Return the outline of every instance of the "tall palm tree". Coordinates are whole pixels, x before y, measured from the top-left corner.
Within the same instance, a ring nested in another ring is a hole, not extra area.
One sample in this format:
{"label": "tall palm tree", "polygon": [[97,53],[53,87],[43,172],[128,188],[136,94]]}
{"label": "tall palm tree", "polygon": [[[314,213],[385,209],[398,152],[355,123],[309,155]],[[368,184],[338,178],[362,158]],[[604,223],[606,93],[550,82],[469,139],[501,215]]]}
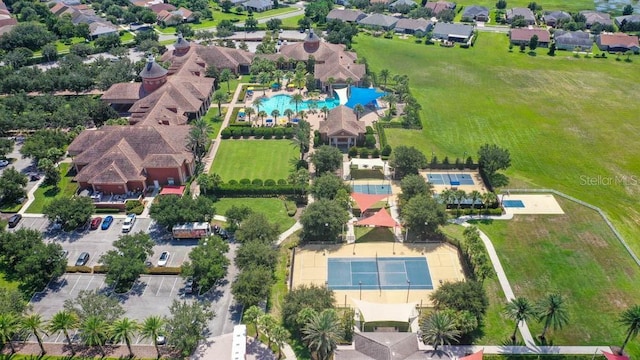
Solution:
{"label": "tall palm tree", "polygon": [[379,76],[381,80],[382,80],[385,87],[386,87],[388,79],[390,75],[390,71],[387,69],[382,69],[381,71],[380,69]]}
{"label": "tall palm tree", "polygon": [[227,84],[227,93],[230,93],[230,80],[234,78],[234,74],[232,73],[230,69],[225,68],[225,69],[222,70],[219,75],[219,80],[221,81],[225,81]]}
{"label": "tall palm tree", "polygon": [[568,316],[565,302],[562,296],[556,293],[551,293],[541,300],[538,306],[538,318],[540,322],[544,322],[544,327],[540,337],[543,341],[545,338],[546,332],[551,325],[554,330],[561,328],[568,323]]}
{"label": "tall palm tree", "polygon": [[454,191],[450,189],[444,189],[439,195],[439,197],[442,201],[445,206],[446,207],[447,207],[454,202],[455,198]]}
{"label": "tall palm tree", "polygon": [[46,352],[43,345],[41,335],[43,334],[48,336],[48,334],[44,331],[45,323],[43,320],[41,315],[36,313],[28,315],[22,319],[22,326],[27,330],[33,335],[35,336],[39,346],[41,350],[41,355],[44,355]]}
{"label": "tall palm tree", "polygon": [[82,323],[80,327],[81,336],[86,344],[90,346],[98,346],[100,352],[103,358],[106,354],[103,346],[108,337],[108,327],[106,321],[94,315],[93,315],[86,318]]}
{"label": "tall palm tree", "polygon": [[278,109],[274,109],[271,113],[271,115],[274,119],[274,121],[277,121],[277,119],[280,115],[280,113]]}
{"label": "tall palm tree", "polygon": [[158,316],[150,316],[145,319],[140,328],[140,332],[143,339],[150,339],[153,341],[157,355],[157,358],[160,358],[160,354],[157,341],[157,337],[163,334],[164,329],[165,325],[165,321],[162,317]]}
{"label": "tall palm tree", "polygon": [[284,115],[288,117],[289,122],[291,121],[291,117],[295,114],[293,110],[288,108],[284,110]]}
{"label": "tall palm tree", "polygon": [[275,70],[273,73],[273,77],[280,86],[282,86],[281,81],[282,80],[284,76],[284,72],[281,70]]}
{"label": "tall palm tree", "polygon": [[277,327],[277,322],[273,316],[268,314],[266,314],[259,317],[258,320],[257,326],[267,338],[268,343],[267,346],[269,349],[271,346],[272,337],[271,335],[271,331],[276,325]]}
{"label": "tall palm tree", "polygon": [[61,310],[55,314],[49,322],[48,328],[51,333],[63,332],[71,351],[72,355],[75,356],[75,350],[72,343],[71,339],[69,335],[69,330],[74,329],[78,326],[78,319],[75,313],[65,310]]}
{"label": "tall palm tree", "polygon": [[326,82],[329,87],[329,94],[332,98],[333,96],[333,86],[336,82],[336,81],[333,77],[329,77]]}
{"label": "tall palm tree", "polygon": [[212,100],[217,103],[218,111],[218,115],[221,116],[221,104],[222,102],[226,102],[228,95],[228,94],[223,91],[217,90],[219,91],[214,92]]}
{"label": "tall palm tree", "polygon": [[323,106],[321,109],[321,110],[324,115],[324,119],[326,120],[328,116],[329,108],[327,106]]}
{"label": "tall palm tree", "polygon": [[303,102],[303,98],[301,94],[297,93],[299,94],[296,94],[292,95],[290,102],[291,103],[295,105],[295,110],[298,114],[299,104]]}
{"label": "tall palm tree", "polygon": [[263,89],[263,96],[266,96],[266,87],[267,89],[269,83],[271,80],[271,75],[267,72],[262,72],[258,74],[258,80],[261,85]]}
{"label": "tall palm tree", "polygon": [[634,305],[623,312],[620,317],[619,322],[627,328],[627,335],[620,349],[620,354],[623,354],[624,349],[630,339],[636,337],[640,331],[640,305]]}
{"label": "tall palm tree", "polygon": [[300,94],[302,89],[304,86],[306,79],[304,72],[296,72],[294,76],[294,81],[297,87],[298,87],[299,93]]}
{"label": "tall palm tree", "polygon": [[482,195],[482,202],[485,210],[487,209],[489,205],[495,203],[497,200],[497,196],[494,192],[490,192],[488,191]]}
{"label": "tall palm tree", "polygon": [[317,112],[318,106],[318,101],[313,99],[311,100],[309,100],[307,104],[309,112],[314,114]]}
{"label": "tall palm tree", "polygon": [[20,324],[18,318],[14,314],[10,313],[0,314],[0,342],[9,344],[12,354],[16,353],[13,343],[13,338],[20,328]]}
{"label": "tall palm tree", "polygon": [[278,349],[278,359],[281,359],[282,353],[282,349],[286,341],[290,336],[289,332],[281,325],[277,325],[272,328],[270,332],[270,337],[274,344],[275,343]]}
{"label": "tall palm tree", "polygon": [[255,114],[255,109],[251,107],[247,107],[249,108],[245,108],[245,114],[247,115],[249,123],[250,121],[251,123],[251,115]]}
{"label": "tall palm tree", "polygon": [[504,310],[504,314],[510,319],[516,322],[513,334],[512,334],[511,338],[514,345],[516,344],[516,338],[518,327],[520,323],[526,321],[535,315],[535,310],[533,306],[529,301],[529,300],[523,297],[517,297],[506,304]]}
{"label": "tall palm tree", "polygon": [[261,118],[262,124],[263,127],[264,125],[264,120],[267,115],[269,115],[263,110],[258,112],[257,116]]}
{"label": "tall palm tree", "polygon": [[258,321],[260,317],[264,315],[264,312],[257,306],[253,305],[246,310],[243,315],[243,319],[245,323],[253,324],[255,329],[256,329],[256,338],[259,338],[259,334]]}
{"label": "tall palm tree", "polygon": [[358,104],[355,105],[353,111],[355,112],[357,120],[359,120],[361,115],[364,113],[365,109],[363,105],[358,103]]}
{"label": "tall palm tree", "polygon": [[459,337],[460,333],[455,326],[454,320],[447,313],[436,311],[429,316],[423,323],[421,326],[423,341],[433,346],[435,351],[439,346],[452,343],[450,341],[456,341]]}
{"label": "tall palm tree", "polygon": [[259,97],[260,98],[255,98],[252,103],[252,104],[256,109],[256,114],[259,114],[261,110],[261,106],[262,106],[265,100],[265,98]]}
{"label": "tall palm tree", "polygon": [[189,146],[196,159],[197,162],[201,162],[206,150],[207,143],[209,140],[209,136],[212,131],[211,125],[203,118],[201,118],[196,120],[192,123],[190,128],[188,140]]}
{"label": "tall palm tree", "polygon": [[302,331],[304,335],[302,340],[306,341],[311,352],[316,354],[317,360],[330,360],[337,347],[337,343],[341,339],[342,333],[341,322],[335,310],[331,309],[325,309],[320,313],[310,319],[310,320],[304,327]]}
{"label": "tall palm tree", "polygon": [[304,120],[300,120],[297,127],[294,129],[292,141],[293,145],[299,148],[300,152],[300,159],[303,160],[305,151],[309,148],[310,142],[310,134],[311,128],[309,122]]}
{"label": "tall palm tree", "polygon": [[134,358],[134,354],[131,347],[131,338],[140,328],[139,324],[134,320],[125,317],[115,321],[112,325],[110,330],[114,341],[117,342],[124,341],[128,349],[130,358]]}
{"label": "tall palm tree", "polygon": [[[476,202],[482,198],[482,195],[479,191],[475,190],[474,190],[469,193],[469,198],[471,199],[472,203],[472,209],[476,206]],[[478,217],[480,214],[480,208],[483,206],[479,206],[478,209]]]}
{"label": "tall palm tree", "polygon": [[467,194],[466,193],[464,190],[459,189],[454,191],[454,195],[456,202],[457,207],[456,216],[459,216],[459,212],[461,207],[461,202],[465,199]]}

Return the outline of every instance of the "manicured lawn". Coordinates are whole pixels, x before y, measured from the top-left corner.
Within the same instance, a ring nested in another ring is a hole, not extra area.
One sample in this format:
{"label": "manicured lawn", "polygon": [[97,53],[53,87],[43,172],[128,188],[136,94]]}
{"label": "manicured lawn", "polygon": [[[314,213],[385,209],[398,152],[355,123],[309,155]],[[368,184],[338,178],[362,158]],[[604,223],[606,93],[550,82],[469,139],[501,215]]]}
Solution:
{"label": "manicured lawn", "polygon": [[233,179],[238,180],[246,178],[251,180],[256,179],[260,179],[264,180],[271,179],[275,180],[282,179],[286,179],[292,167],[290,163],[291,159],[297,159],[298,153],[298,149],[292,145],[291,140],[223,140],[220,144],[220,146],[212,167],[211,172],[219,174],[225,182]]}
{"label": "manicured lawn", "polygon": [[298,21],[303,18],[304,18],[304,14],[300,14],[302,15],[298,15],[282,19],[282,26],[285,27],[298,27]]}
{"label": "manicured lawn", "polygon": [[255,212],[263,213],[269,218],[271,222],[279,225],[280,232],[283,232],[289,228],[295,223],[295,219],[287,215],[286,209],[283,200],[276,198],[220,198],[214,205],[217,214],[225,216],[224,215],[227,210],[233,206],[248,206]]}
{"label": "manicured lawn", "polygon": [[46,204],[55,198],[70,197],[75,194],[77,187],[77,183],[71,181],[74,176],[69,174],[70,163],[63,163],[59,165],[59,167],[62,176],[58,188],[51,186],[41,186],[34,192],[35,200],[26,211],[28,213],[41,213]]}
{"label": "manicured lawn", "polygon": [[[546,0],[536,2],[543,7],[543,10],[564,10],[571,11],[590,10],[595,8],[594,0],[574,0],[570,1],[564,0]],[[458,6],[463,5],[463,6],[476,5],[484,6],[490,9],[495,8],[496,0],[461,0],[456,2]],[[528,0],[507,0],[507,9],[514,7],[526,7],[531,2]]]}
{"label": "manicured lawn", "polygon": [[[389,129],[386,133],[391,146],[411,144],[430,157],[433,150],[440,160],[448,155],[451,160],[466,153],[474,155],[482,143],[495,143],[510,150],[512,165],[507,173],[514,187],[551,187],[603,208],[636,252],[640,254],[640,243],[637,239],[637,220],[640,216],[637,204],[639,163],[633,144],[640,142],[640,124],[631,121],[640,110],[637,94],[640,90],[640,56],[633,56],[631,63],[615,60],[615,54],[606,59],[574,58],[572,53],[558,51],[555,57],[546,56],[546,49],[538,49],[535,57],[508,50],[508,39],[504,34],[480,33],[474,48],[468,49],[438,47],[360,35],[354,45],[360,56],[365,56],[371,69],[376,72],[386,67],[392,74],[408,74],[413,94],[422,106],[423,131]],[[393,62],[380,55],[380,49],[394,54]],[[589,181],[595,181],[596,185],[587,185]]]}
{"label": "manicured lawn", "polygon": [[285,296],[288,291],[289,259],[291,252],[289,248],[290,245],[299,241],[300,230],[294,233],[282,242],[279,247],[279,254],[278,263],[275,272],[275,282],[272,286],[267,306],[269,315],[270,314],[280,321],[281,317],[281,306]]}
{"label": "manicured lawn", "polygon": [[395,241],[392,229],[388,228],[376,227],[371,227],[355,226],[354,229],[356,240],[357,243],[364,242],[391,242]]}

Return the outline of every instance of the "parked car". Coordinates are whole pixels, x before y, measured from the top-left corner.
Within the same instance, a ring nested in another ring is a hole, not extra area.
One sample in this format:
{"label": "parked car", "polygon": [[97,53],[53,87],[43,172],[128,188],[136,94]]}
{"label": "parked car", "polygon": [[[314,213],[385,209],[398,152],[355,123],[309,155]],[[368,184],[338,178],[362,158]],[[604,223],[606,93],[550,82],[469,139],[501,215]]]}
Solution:
{"label": "parked car", "polygon": [[63,258],[67,258],[69,253],[68,250],[63,249],[62,251],[61,249],[61,255]]}
{"label": "parked car", "polygon": [[108,216],[107,215],[102,223],[101,228],[103,230],[107,230],[110,226],[113,221],[113,216],[109,215]]}
{"label": "parked car", "polygon": [[30,177],[30,181],[37,181],[41,179],[40,175],[36,174],[31,174]]}
{"label": "parked car", "polygon": [[97,230],[100,225],[102,221],[102,218],[100,217],[96,217],[91,220],[90,227],[91,230]]}
{"label": "parked car", "polygon": [[167,251],[163,251],[165,252],[162,252],[158,261],[158,265],[159,267],[163,267],[166,266],[170,257],[170,253]]}
{"label": "parked car", "polygon": [[75,264],[75,266],[84,266],[88,261],[90,256],[88,252],[82,252],[78,258]]}
{"label": "parked car", "polygon": [[5,160],[0,160],[0,167],[4,167],[9,165],[9,161]]}
{"label": "parked car", "polygon": [[218,233],[218,234],[223,240],[227,240],[229,239],[229,235],[227,231],[223,229],[220,229]]}
{"label": "parked car", "polygon": [[193,277],[187,277],[186,281],[185,282],[184,293],[187,294],[192,294],[194,290],[194,282]]}
{"label": "parked car", "polygon": [[13,228],[17,226],[17,225],[20,221],[22,219],[22,215],[20,214],[14,214],[9,218],[8,223],[9,228]]}
{"label": "parked car", "polygon": [[123,224],[122,228],[122,232],[125,233],[126,233],[130,232],[134,225],[136,220],[136,215],[132,213],[130,214],[128,214]]}

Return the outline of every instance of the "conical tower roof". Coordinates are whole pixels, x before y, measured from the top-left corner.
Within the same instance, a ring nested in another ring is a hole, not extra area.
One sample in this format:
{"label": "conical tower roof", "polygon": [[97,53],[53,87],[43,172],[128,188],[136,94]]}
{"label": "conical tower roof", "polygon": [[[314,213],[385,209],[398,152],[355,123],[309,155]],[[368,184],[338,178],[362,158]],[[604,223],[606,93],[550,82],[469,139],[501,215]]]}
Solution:
{"label": "conical tower roof", "polygon": [[168,71],[158,64],[155,60],[153,56],[149,56],[148,61],[144,68],[139,74],[142,79],[155,78],[167,75]]}
{"label": "conical tower roof", "polygon": [[174,44],[174,49],[179,50],[188,49],[190,46],[190,42],[184,39],[182,33],[178,33],[178,35],[175,43]]}

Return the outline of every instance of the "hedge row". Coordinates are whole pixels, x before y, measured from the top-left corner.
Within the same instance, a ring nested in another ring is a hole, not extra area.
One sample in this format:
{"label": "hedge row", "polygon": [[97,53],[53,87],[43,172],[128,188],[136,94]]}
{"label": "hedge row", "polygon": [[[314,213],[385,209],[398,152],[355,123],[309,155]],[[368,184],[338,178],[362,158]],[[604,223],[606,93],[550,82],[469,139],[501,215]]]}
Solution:
{"label": "hedge row", "polygon": [[135,215],[140,215],[143,213],[145,206],[144,202],[139,200],[127,200],[125,203],[125,210],[127,214],[132,213],[137,214]]}
{"label": "hedge row", "polygon": [[250,185],[236,184],[231,184],[229,183],[220,185],[214,192],[215,196],[222,197],[226,196],[231,197],[273,197],[281,195],[298,195],[306,193],[306,188],[290,185],[286,185],[264,186],[258,187]]}
{"label": "hedge row", "polygon": [[295,215],[297,211],[297,207],[294,201],[286,200],[284,200],[285,210],[286,208],[287,214],[290,217],[296,216]]}
{"label": "hedge row", "polygon": [[241,138],[247,138],[252,136],[255,138],[274,139],[282,139],[284,138],[289,139],[293,138],[293,128],[289,127],[274,127],[276,128],[267,127],[234,126],[229,126],[221,131],[221,135],[222,139],[228,139],[232,137],[236,139]]}
{"label": "hedge row", "polygon": [[117,208],[96,208],[95,211],[96,214],[112,214],[121,212],[121,210]]}
{"label": "hedge row", "polygon": [[375,127],[376,125],[376,130],[378,134],[378,138],[380,143],[380,148],[385,148],[388,144],[388,143],[384,127],[381,122],[376,122]]}
{"label": "hedge row", "polygon": [[[107,272],[108,268],[103,265],[97,265],[93,267],[85,266],[66,266],[66,273],[86,273],[103,274]],[[155,275],[179,275],[181,272],[181,267],[152,267],[147,269],[146,274]]]}
{"label": "hedge row", "polygon": [[179,275],[181,272],[181,267],[152,267],[148,269],[146,273],[150,275]]}
{"label": "hedge row", "polygon": [[284,185],[288,184],[287,180],[283,179],[278,179],[277,182],[272,179],[267,179],[263,181],[262,179],[255,179],[251,180],[246,178],[239,180],[231,180],[227,182],[227,185],[242,185],[246,186],[250,185],[257,186],[267,186]]}

